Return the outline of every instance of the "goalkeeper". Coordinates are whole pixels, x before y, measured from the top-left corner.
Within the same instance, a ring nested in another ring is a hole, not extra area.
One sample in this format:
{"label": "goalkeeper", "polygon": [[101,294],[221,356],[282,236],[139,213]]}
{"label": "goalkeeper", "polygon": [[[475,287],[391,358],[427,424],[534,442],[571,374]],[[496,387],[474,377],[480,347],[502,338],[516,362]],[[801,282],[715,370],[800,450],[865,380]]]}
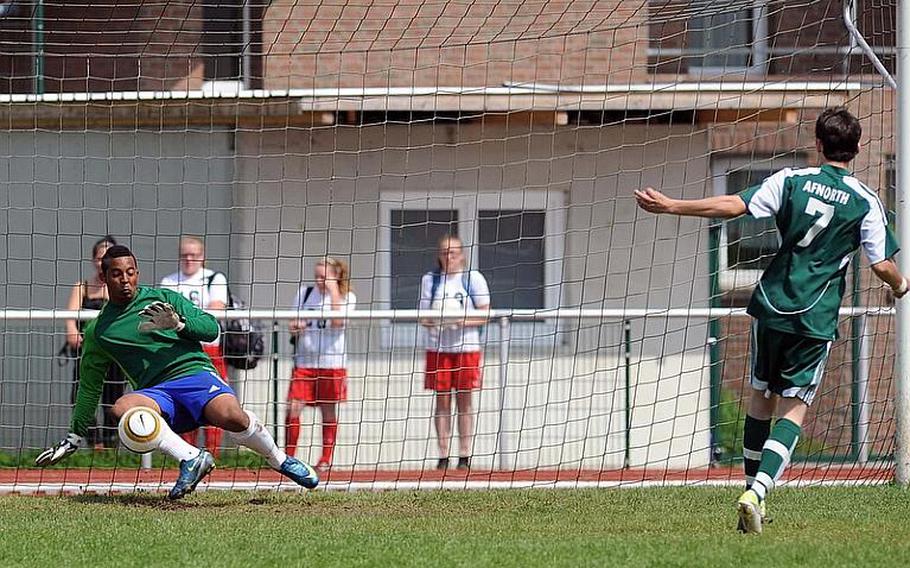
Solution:
{"label": "goalkeeper", "polygon": [[179,499],[194,490],[196,486],[214,467],[213,455],[184,441],[178,434],[206,425],[218,427],[231,433],[236,442],[262,455],[270,466],[304,487],[313,488],[320,482],[314,468],[282,452],[254,414],[242,409],[232,388],[218,375],[199,343],[213,341],[220,331],[216,319],[175,292],[138,286],[139,271],[136,259],[128,247],[116,245],[109,248],[102,259],[101,270],[110,298],[98,315],[85,329],[78,391],[69,434],[59,444],[42,452],[36,460],[36,465],[43,467],[54,464],[76,451],[83,443],[97,408],[106,371],[111,362],[120,366],[135,391],[118,398],[111,411],[120,422],[120,437],[130,436],[130,421],[120,419],[137,406],[151,409],[157,428],[141,437],[148,447],[160,450],[180,462],[178,481],[168,495],[169,499]]}
{"label": "goalkeeper", "polygon": [[838,312],[845,289],[845,278],[852,254],[861,247],[875,275],[890,286],[897,299],[907,294],[908,282],[891,259],[898,251],[898,244],[888,228],[885,210],[876,194],[853,176],[847,167],[859,151],[861,128],[859,121],[843,107],[828,109],[818,117],[815,127],[816,149],[823,157],[820,168],[784,169],[737,195],[727,195],[695,200],[674,200],[650,188],[634,192],[639,206],[648,212],[715,218],[732,218],[747,214],[755,218],[774,218],[780,235],[780,247],[755,288],[747,312],[752,316],[751,385],[753,389],[745,419],[743,451],[746,489],[737,502],[740,531],[760,534],[765,513],[765,498],[783,473],[794,451],[806,413],[819,387],[833,339],[837,337]]}

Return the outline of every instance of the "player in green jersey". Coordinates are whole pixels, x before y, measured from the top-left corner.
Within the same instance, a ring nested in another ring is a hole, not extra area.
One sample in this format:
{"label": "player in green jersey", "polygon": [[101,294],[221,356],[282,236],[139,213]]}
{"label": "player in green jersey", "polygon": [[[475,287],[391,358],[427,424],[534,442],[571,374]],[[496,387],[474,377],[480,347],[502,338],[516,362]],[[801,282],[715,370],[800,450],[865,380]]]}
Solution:
{"label": "player in green jersey", "polygon": [[837,338],[837,320],[850,259],[858,247],[864,252],[875,275],[890,286],[897,299],[907,294],[908,282],[891,259],[898,251],[897,243],[887,226],[886,212],[876,194],[850,174],[848,166],[858,152],[862,129],[858,120],[843,107],[828,109],[818,117],[815,127],[816,147],[822,158],[820,167],[782,170],[739,194],[692,200],[674,200],[649,187],[634,193],[640,208],[653,213],[729,219],[747,214],[757,218],[774,218],[780,235],[780,247],[755,288],[747,312],[753,317],[751,359],[751,395],[745,421],[743,450],[746,490],[737,502],[740,531],[760,534],[765,513],[765,497],[780,478],[797,443],[804,418],[818,388],[833,340]]}
{"label": "player in green jersey", "polygon": [[178,499],[191,492],[214,467],[212,454],[188,444],[178,434],[206,425],[218,427],[231,433],[236,442],[261,454],[272,467],[304,487],[313,488],[320,482],[315,469],[282,451],[254,414],[242,409],[234,392],[218,375],[200,343],[213,341],[219,336],[219,325],[214,317],[198,308],[176,292],[138,286],[139,271],[136,259],[128,247],[117,245],[109,248],[102,259],[102,272],[110,297],[95,320],[85,327],[79,386],[69,434],[60,442],[39,455],[35,464],[42,467],[56,463],[76,451],[82,444],[98,405],[106,370],[111,363],[117,363],[135,391],[118,398],[111,411],[120,422],[120,438],[127,447],[144,451],[157,449],[180,461],[178,481],[169,494],[169,499]]}

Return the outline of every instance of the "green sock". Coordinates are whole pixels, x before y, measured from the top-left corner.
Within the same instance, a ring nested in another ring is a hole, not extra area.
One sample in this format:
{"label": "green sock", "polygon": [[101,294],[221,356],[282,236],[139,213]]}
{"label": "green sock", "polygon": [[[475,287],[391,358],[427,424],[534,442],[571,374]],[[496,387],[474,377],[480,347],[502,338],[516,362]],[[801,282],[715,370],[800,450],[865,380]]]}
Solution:
{"label": "green sock", "polygon": [[763,446],[760,465],[751,489],[758,495],[760,499],[764,499],[780,478],[789,462],[792,453],[800,435],[801,427],[788,419],[778,419],[773,426],[770,436]]}

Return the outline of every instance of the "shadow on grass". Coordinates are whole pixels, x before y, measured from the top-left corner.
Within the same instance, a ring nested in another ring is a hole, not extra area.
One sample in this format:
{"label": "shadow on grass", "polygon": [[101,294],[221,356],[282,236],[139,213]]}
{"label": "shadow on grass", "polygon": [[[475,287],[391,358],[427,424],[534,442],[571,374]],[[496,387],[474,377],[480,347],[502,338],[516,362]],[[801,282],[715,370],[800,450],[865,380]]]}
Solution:
{"label": "shadow on grass", "polygon": [[212,510],[230,508],[239,508],[269,506],[283,506],[287,504],[287,496],[276,495],[272,492],[262,492],[238,491],[220,492],[214,493],[208,492],[191,494],[178,501],[171,501],[167,499],[165,492],[141,492],[118,494],[85,494],[68,497],[72,502],[89,505],[110,505],[131,508],[144,508],[158,510]]}
{"label": "shadow on grass", "polygon": [[77,495],[70,498],[73,502],[89,505],[110,505],[134,508],[145,508],[159,510],[194,510],[217,509],[246,504],[246,501],[228,501],[198,500],[190,496],[178,501],[172,501],[168,500],[165,493],[132,493],[130,494],[95,495]]}

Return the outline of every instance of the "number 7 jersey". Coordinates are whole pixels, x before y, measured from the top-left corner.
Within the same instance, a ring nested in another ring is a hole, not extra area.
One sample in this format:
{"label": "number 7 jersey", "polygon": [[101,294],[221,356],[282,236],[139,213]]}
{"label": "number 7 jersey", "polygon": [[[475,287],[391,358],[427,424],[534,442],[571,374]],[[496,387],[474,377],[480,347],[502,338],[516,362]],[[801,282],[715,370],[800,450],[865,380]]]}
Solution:
{"label": "number 7 jersey", "polygon": [[888,226],[885,210],[876,194],[844,169],[826,164],[820,167],[797,169],[786,168],[739,194],[746,205],[748,214],[758,219],[774,217],[780,236],[780,248],[765,270],[753,294],[747,312],[769,328],[802,336],[827,340],[836,339],[838,312],[846,286],[846,273],[852,255],[860,246],[872,265],[892,257],[900,249]]}

